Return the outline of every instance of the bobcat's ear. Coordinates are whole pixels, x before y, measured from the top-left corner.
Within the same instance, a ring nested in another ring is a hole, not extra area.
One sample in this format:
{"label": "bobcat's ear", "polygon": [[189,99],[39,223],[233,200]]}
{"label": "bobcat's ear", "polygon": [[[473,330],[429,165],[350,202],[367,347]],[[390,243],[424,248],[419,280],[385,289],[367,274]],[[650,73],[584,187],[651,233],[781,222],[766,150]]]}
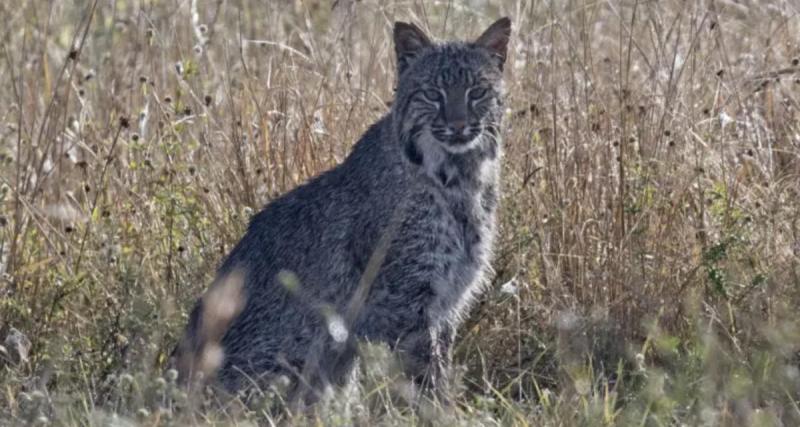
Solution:
{"label": "bobcat's ear", "polygon": [[500,68],[502,71],[507,55],[507,48],[511,32],[511,22],[508,17],[504,17],[492,24],[475,42],[475,44],[488,50],[494,57],[498,59]]}
{"label": "bobcat's ear", "polygon": [[432,43],[422,30],[412,24],[401,22],[395,22],[393,34],[397,61],[398,76],[404,72],[413,60],[423,49],[432,45]]}

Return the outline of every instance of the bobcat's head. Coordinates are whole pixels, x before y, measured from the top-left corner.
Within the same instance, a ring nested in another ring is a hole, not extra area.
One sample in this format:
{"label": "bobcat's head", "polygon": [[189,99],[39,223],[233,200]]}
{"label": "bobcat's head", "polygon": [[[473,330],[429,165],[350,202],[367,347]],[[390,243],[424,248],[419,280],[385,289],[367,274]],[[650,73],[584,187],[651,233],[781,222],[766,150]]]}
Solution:
{"label": "bobcat's head", "polygon": [[395,132],[411,163],[421,163],[425,150],[419,147],[421,141],[429,149],[441,149],[450,153],[465,153],[488,141],[494,144],[502,114],[502,103],[503,87],[502,74],[511,27],[509,18],[502,18],[493,24],[473,42],[450,42],[436,45],[418,28],[412,24],[397,22],[394,28],[394,40],[397,59],[397,91],[392,113]]}

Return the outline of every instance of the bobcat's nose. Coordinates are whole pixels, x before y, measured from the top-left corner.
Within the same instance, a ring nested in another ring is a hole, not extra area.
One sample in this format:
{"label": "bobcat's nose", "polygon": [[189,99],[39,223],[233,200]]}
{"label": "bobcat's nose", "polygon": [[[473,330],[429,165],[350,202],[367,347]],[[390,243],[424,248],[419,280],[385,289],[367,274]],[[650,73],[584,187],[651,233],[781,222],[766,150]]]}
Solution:
{"label": "bobcat's nose", "polygon": [[464,120],[458,120],[451,122],[449,125],[453,132],[458,135],[458,134],[462,134],[463,131],[466,126],[466,121]]}

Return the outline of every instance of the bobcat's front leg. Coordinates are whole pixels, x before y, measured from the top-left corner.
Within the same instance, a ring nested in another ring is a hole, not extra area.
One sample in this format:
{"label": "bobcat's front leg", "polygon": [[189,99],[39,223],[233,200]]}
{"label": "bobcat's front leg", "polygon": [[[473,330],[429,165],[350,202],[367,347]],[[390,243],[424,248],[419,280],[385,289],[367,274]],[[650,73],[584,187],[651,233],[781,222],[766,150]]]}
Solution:
{"label": "bobcat's front leg", "polygon": [[450,365],[450,349],[453,339],[454,306],[458,305],[465,287],[472,279],[472,270],[463,268],[466,256],[462,233],[463,227],[458,224],[438,190],[425,188],[410,195],[393,231],[390,244],[381,263],[380,270],[371,288],[356,330],[358,335],[369,340],[382,341],[397,351],[407,377],[413,381],[425,395],[434,392],[437,397],[445,397]]}
{"label": "bobcat's front leg", "polygon": [[436,342],[434,342],[434,348],[437,355],[436,360],[437,365],[435,379],[436,377],[435,387],[436,397],[443,403],[449,404],[452,400],[451,388],[452,382],[452,347],[455,337],[455,328],[449,324],[445,324],[437,329]]}
{"label": "bobcat's front leg", "polygon": [[404,372],[409,379],[413,381],[420,394],[437,399],[441,402],[448,403],[451,399],[450,393],[451,347],[453,340],[453,330],[449,325],[444,327],[433,326],[411,332],[402,339],[397,349],[401,360]]}

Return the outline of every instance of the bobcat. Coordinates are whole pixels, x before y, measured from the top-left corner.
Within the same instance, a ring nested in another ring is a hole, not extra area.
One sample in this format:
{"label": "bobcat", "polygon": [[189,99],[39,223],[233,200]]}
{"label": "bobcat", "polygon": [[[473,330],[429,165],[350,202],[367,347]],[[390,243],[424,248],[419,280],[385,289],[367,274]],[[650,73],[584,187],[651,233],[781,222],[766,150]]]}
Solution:
{"label": "bobcat", "polygon": [[253,218],[246,233],[219,269],[217,280],[192,311],[185,335],[172,354],[182,378],[191,378],[197,373],[214,374],[223,387],[234,392],[250,385],[264,385],[281,374],[291,379],[295,391],[306,393],[345,383],[354,369],[358,340],[386,343],[399,357],[406,375],[424,389],[445,389],[455,331],[474,298],[488,282],[499,190],[500,135],[504,90],[502,77],[511,27],[509,18],[497,20],[474,42],[433,43],[417,26],[397,21],[393,32],[397,64],[396,96],[390,112],[369,128],[344,162],[272,202]]}

